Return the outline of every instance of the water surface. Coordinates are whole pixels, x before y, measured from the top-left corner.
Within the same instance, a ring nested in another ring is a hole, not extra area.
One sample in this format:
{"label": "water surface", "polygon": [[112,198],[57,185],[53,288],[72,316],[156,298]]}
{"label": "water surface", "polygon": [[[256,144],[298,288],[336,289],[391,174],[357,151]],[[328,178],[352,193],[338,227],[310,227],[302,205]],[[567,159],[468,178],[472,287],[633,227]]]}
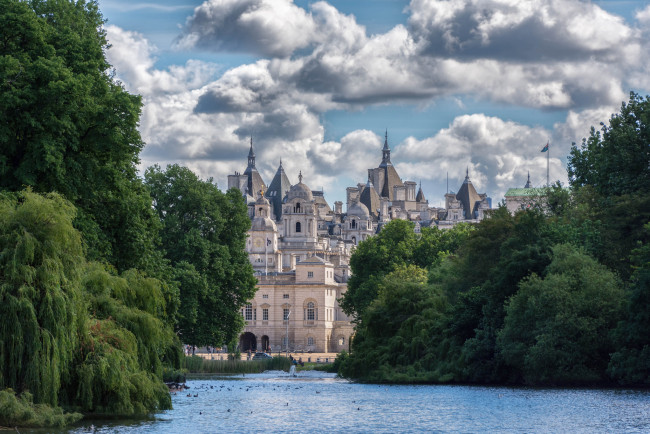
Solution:
{"label": "water surface", "polygon": [[[157,414],[153,419],[131,422],[91,422],[96,432],[138,433],[279,432],[295,433],[312,432],[344,433],[463,432],[650,432],[650,392],[631,390],[538,389],[458,386],[398,386],[357,384],[318,372],[301,372],[295,379],[282,371],[226,377],[209,377],[188,381],[190,390],[173,395],[174,409]],[[79,433],[89,431],[91,421],[71,431]]]}

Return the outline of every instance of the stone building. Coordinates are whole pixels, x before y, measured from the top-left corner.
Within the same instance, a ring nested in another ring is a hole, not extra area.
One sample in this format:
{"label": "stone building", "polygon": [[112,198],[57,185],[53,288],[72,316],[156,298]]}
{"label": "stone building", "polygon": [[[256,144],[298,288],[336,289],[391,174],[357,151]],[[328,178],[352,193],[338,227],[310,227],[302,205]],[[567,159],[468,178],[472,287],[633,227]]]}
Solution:
{"label": "stone building", "polygon": [[530,174],[528,174],[527,182],[523,188],[510,188],[505,194],[505,201],[506,207],[511,214],[513,214],[519,210],[528,209],[534,206],[544,206],[546,196],[548,192],[547,188],[538,188],[532,187],[530,180]]}
{"label": "stone building", "polygon": [[490,204],[486,195],[477,193],[467,175],[458,193],[446,195],[446,208],[430,208],[421,187],[416,192],[417,182],[402,180],[391,162],[391,154],[386,133],[380,166],[368,170],[367,183],[347,188],[346,212],[342,202],[335,202],[333,210],[326,201],[322,191],[312,190],[303,181],[303,174],[299,172],[297,184],[291,184],[281,162],[268,188],[256,168],[252,138],[245,172],[228,176],[228,188],[237,187],[246,201],[252,222],[246,248],[258,282],[258,292],[242,312],[246,326],[239,343],[240,351],[279,350],[325,352],[337,352],[347,348],[353,329],[350,319],[341,311],[338,301],[345,293],[350,272],[349,259],[355,246],[378,232],[385,224],[394,219],[403,219],[415,222],[414,232],[419,233],[422,227],[433,226],[448,227],[462,221],[478,222]]}

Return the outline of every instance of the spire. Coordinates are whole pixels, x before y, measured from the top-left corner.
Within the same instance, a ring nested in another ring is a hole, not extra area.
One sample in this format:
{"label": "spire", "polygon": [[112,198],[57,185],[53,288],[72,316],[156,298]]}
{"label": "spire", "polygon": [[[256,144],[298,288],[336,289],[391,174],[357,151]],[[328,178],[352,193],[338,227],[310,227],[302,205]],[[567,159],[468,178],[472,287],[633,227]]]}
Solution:
{"label": "spire", "polygon": [[468,183],[471,182],[469,178],[469,169],[467,165],[466,173],[466,177],[464,181],[464,183]]}
{"label": "spire", "polygon": [[387,135],[387,131],[386,129],[384,146],[382,150],[382,162],[379,167],[385,167],[392,164],[390,160],[390,149],[388,143]]}
{"label": "spire", "polygon": [[524,188],[531,188],[530,177],[530,173],[528,170],[528,178]]}
{"label": "spire", "polygon": [[252,168],[255,168],[255,154],[253,150],[253,138],[251,134],[250,141],[250,148],[248,156],[248,166]]}

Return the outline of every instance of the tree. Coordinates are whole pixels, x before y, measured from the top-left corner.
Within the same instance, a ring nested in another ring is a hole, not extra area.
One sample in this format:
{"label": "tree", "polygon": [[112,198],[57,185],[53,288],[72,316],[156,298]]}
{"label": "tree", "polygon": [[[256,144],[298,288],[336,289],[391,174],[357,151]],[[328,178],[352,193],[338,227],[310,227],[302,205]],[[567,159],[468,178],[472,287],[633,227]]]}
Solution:
{"label": "tree", "polygon": [[228,343],[235,339],[243,326],[240,310],[250,298],[254,296],[256,283],[245,247],[247,232],[250,226],[246,205],[236,189],[223,194],[210,179],[203,181],[187,168],[171,164],[164,171],[158,166],[150,167],[145,174],[145,179],[154,200],[154,207],[162,223],[161,239],[166,255],[174,268],[174,277],[180,284],[180,295],[181,301],[178,331],[185,343],[200,345],[216,345]]}
{"label": "tree", "polygon": [[28,191],[23,193],[5,194],[0,198],[0,339],[0,388],[10,388],[27,401],[54,406],[61,405],[88,413],[127,415],[142,414],[172,407],[169,393],[161,378],[163,361],[173,366],[172,356],[179,348],[170,325],[165,324],[165,302],[161,281],[143,276],[134,270],[127,272],[121,277],[110,274],[99,264],[88,264],[84,258],[80,234],[72,225],[76,208],[58,194],[41,195]]}
{"label": "tree", "polygon": [[439,359],[437,344],[445,324],[446,299],[439,290],[426,284],[426,271],[414,265],[399,266],[394,272],[386,274],[381,281],[377,296],[364,311],[362,320],[358,323],[355,336],[352,342],[352,353],[341,361],[340,373],[345,376],[371,382],[437,382],[442,380],[436,364]]}
{"label": "tree", "polygon": [[155,273],[161,262],[156,249],[158,222],[151,209],[151,199],[137,176],[138,155],[144,145],[137,129],[140,114],[141,100],[139,96],[131,95],[109,75],[110,66],[103,55],[107,45],[102,17],[95,2],[55,0],[35,0],[27,2],[14,0],[0,0],[0,26],[3,30],[0,48],[0,189],[18,191],[27,186],[38,192],[57,191],[76,205],[78,210],[75,226],[83,232],[89,259],[111,262],[120,272],[133,267]]}
{"label": "tree", "polygon": [[650,97],[643,98],[631,91],[629,103],[623,103],[619,114],[613,115],[608,126],[602,123],[601,131],[597,131],[592,127],[589,138],[584,139],[580,148],[573,146],[568,161],[568,172],[571,186],[575,188],[590,185],[600,194],[605,197],[616,196],[638,192],[646,194],[650,189]]}
{"label": "tree", "polygon": [[59,404],[61,386],[71,380],[74,355],[84,328],[86,315],[80,289],[80,281],[84,260],[80,237],[71,224],[75,211],[74,207],[59,195],[51,194],[44,197],[31,192],[20,195],[3,195],[0,202],[0,319],[0,389],[8,387],[19,393],[28,391],[32,393],[36,402],[55,406]]}
{"label": "tree", "polygon": [[558,245],[553,248],[553,258],[543,278],[535,274],[521,282],[519,291],[507,302],[505,324],[498,337],[498,348],[510,370],[511,380],[524,380],[527,384],[542,385],[583,384],[597,384],[606,379],[605,370],[614,345],[609,333],[620,319],[622,312],[623,293],[620,281],[614,274],[575,247],[568,245]]}
{"label": "tree", "polygon": [[[621,384],[628,385],[647,386],[650,382],[650,337],[647,332],[650,328],[650,244],[646,243],[633,250],[633,261],[635,269],[626,299],[626,316],[618,325],[614,333],[617,349],[612,355],[608,368],[609,375]],[[650,223],[645,225],[646,231],[650,232]]]}

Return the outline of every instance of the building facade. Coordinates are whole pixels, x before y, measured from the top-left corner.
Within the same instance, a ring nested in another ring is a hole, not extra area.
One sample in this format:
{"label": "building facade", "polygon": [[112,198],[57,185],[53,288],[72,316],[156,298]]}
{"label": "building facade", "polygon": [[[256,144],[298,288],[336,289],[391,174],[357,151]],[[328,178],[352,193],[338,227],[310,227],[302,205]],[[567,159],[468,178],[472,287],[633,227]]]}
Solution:
{"label": "building facade", "polygon": [[246,201],[252,222],[246,247],[258,282],[257,294],[241,311],[247,325],[239,340],[240,351],[284,351],[338,352],[348,347],[353,331],[351,320],[341,309],[338,301],[345,293],[350,272],[349,263],[350,255],[358,243],[374,235],[393,218],[414,221],[416,233],[426,226],[449,227],[461,221],[480,221],[490,203],[486,195],[477,193],[467,176],[458,194],[447,194],[445,208],[430,208],[421,187],[416,192],[417,182],[401,180],[391,161],[387,132],[379,167],[368,169],[367,183],[347,188],[347,205],[344,213],[342,202],[335,202],[333,210],[326,201],[322,191],[311,190],[303,180],[303,175],[299,172],[297,184],[291,184],[281,162],[268,189],[256,168],[252,139],[245,172],[228,176],[228,188],[237,187]]}

